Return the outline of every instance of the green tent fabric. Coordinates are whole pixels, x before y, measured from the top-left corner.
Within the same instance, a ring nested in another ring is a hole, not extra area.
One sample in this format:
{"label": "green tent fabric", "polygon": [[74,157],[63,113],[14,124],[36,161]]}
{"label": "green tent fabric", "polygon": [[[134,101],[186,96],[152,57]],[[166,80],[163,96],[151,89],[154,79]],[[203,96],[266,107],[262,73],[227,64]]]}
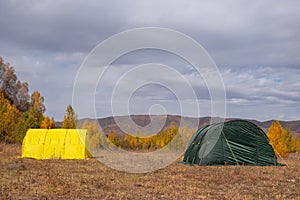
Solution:
{"label": "green tent fabric", "polygon": [[279,165],[273,149],[264,131],[254,124],[250,122],[242,120],[233,120],[228,122],[212,124],[201,128],[194,134],[186,151],[184,156],[183,163],[194,165],[259,165],[263,166],[270,165]]}

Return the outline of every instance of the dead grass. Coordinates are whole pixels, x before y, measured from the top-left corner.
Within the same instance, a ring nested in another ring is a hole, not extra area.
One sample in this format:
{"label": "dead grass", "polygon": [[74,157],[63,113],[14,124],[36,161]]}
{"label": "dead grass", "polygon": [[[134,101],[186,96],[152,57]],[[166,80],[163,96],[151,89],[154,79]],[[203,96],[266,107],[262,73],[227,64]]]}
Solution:
{"label": "dead grass", "polygon": [[77,161],[75,160],[39,160],[18,158],[21,154],[21,146],[17,145],[8,145],[0,144],[0,199],[300,199],[300,153],[291,154],[284,159],[288,166],[280,167],[234,166],[189,166],[179,163],[175,163],[163,169],[154,172],[143,174],[133,174],[116,171],[105,166],[95,159]]}

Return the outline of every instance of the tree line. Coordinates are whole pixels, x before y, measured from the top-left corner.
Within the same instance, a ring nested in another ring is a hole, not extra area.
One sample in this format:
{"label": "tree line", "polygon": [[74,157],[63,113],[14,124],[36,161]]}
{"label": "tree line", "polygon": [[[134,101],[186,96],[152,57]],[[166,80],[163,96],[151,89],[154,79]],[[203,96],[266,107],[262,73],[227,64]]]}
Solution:
{"label": "tree line", "polygon": [[[44,102],[44,97],[36,90],[29,94],[29,83],[20,81],[16,75],[14,67],[9,64],[10,63],[5,63],[2,57],[0,57],[0,142],[11,143],[22,143],[24,137],[26,133],[29,128],[44,128],[46,129],[55,128],[55,121],[53,117],[51,118],[43,114],[46,109]],[[69,105],[66,110],[66,113],[62,124],[62,128],[77,128],[78,123],[77,116],[74,111],[71,105]]]}
{"label": "tree line", "polygon": [[151,135],[143,135],[143,133],[138,133],[134,134],[132,133],[128,133],[121,135],[116,135],[112,129],[106,134],[100,132],[97,121],[96,120],[90,123],[88,120],[84,120],[84,121],[81,127],[83,129],[87,129],[87,147],[92,150],[99,148],[103,148],[108,146],[112,146],[126,150],[133,151],[140,151],[145,152],[154,151],[166,147],[170,150],[181,150],[186,147],[184,145],[189,139],[195,131],[194,129],[189,129],[185,127],[178,127],[176,123],[172,123],[166,130],[161,130],[159,133]]}
{"label": "tree line", "polygon": [[29,128],[53,128],[55,125],[54,119],[44,115],[45,110],[44,97],[36,89],[30,96],[29,91],[29,86],[27,82],[21,82],[17,77],[14,67],[7,63],[0,57],[0,142],[13,143],[21,143],[26,133]]}

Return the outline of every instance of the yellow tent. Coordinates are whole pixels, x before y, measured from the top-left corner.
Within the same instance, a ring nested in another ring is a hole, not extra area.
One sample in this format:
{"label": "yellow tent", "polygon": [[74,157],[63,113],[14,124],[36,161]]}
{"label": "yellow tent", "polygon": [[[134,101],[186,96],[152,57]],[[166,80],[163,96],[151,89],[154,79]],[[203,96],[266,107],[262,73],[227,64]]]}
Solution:
{"label": "yellow tent", "polygon": [[26,158],[45,159],[85,159],[89,156],[86,146],[86,137],[87,129],[29,129],[26,134],[23,141],[22,150],[22,157]]}
{"label": "yellow tent", "polygon": [[46,135],[48,130],[46,129],[29,129],[27,132],[25,137],[24,138],[22,148],[22,157],[26,157],[31,158],[41,159],[43,158],[44,148],[44,144]]}

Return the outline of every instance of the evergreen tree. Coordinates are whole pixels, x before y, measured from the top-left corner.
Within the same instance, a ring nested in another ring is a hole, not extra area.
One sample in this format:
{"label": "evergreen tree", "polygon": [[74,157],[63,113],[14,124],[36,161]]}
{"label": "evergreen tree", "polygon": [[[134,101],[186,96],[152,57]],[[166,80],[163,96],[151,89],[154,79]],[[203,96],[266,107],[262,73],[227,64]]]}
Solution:
{"label": "evergreen tree", "polygon": [[17,127],[18,137],[16,138],[16,142],[21,143],[22,143],[24,136],[25,138],[26,133],[29,128],[39,128],[40,126],[40,124],[38,123],[34,117],[27,112],[26,112],[22,114],[18,121]]}

